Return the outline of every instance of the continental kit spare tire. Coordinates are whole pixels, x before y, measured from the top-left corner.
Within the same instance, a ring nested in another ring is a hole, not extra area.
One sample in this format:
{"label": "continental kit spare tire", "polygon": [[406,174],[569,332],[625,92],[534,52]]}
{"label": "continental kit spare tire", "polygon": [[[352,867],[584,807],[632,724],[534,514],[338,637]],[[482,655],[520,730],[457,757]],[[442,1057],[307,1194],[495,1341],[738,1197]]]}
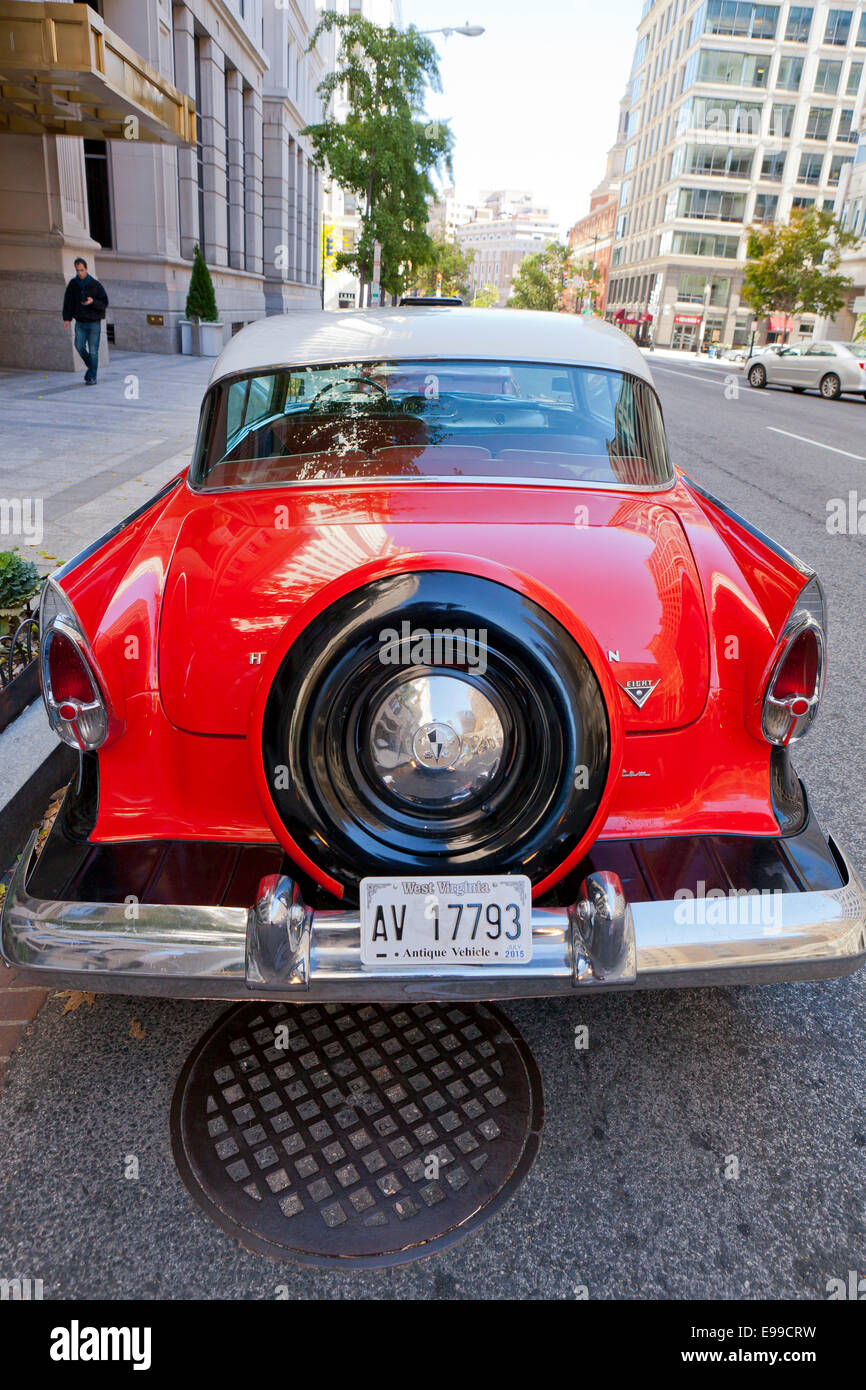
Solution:
{"label": "continental kit spare tire", "polygon": [[602,691],[588,658],[570,634],[541,606],[504,585],[463,573],[424,571],[380,579],[356,589],[321,612],[296,638],[277,672],[265,706],[261,741],[265,773],[276,810],[292,841],[352,899],[365,875],[524,873],[539,884],[571,854],[590,826],[605,789],[610,765],[610,729]]}

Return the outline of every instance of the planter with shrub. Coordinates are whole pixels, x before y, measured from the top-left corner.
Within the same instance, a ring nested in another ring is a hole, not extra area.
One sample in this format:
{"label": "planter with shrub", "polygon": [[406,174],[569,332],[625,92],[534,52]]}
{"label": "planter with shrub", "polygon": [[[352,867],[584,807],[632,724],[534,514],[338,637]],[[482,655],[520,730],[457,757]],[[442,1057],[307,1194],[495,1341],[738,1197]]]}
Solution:
{"label": "planter with shrub", "polygon": [[39,688],[36,656],[38,640],[36,616],[33,602],[41,586],[41,579],[35,564],[24,559],[16,550],[0,552],[0,732],[10,723],[37,697]]}
{"label": "planter with shrub", "polygon": [[223,345],[223,324],[219,319],[212,279],[200,248],[196,244],[185,311],[186,317],[180,321],[182,354],[218,357]]}

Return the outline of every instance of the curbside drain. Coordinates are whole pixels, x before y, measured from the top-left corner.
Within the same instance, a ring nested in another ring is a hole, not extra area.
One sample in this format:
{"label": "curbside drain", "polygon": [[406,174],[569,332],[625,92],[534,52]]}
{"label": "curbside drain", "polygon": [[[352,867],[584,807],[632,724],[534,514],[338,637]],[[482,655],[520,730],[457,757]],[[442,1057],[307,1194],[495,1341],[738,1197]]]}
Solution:
{"label": "curbside drain", "polygon": [[271,1256],[324,1267],[376,1267],[405,1263],[442,1250],[479,1227],[508,1201],[536,1159],[544,1114],[539,1072],[522,1036],[504,1014],[488,1004],[296,1005],[259,1003],[241,1005],[221,1017],[196,1045],[180,1076],[172,1104],[172,1145],[180,1175],[195,1200],[218,1225],[250,1249]]}

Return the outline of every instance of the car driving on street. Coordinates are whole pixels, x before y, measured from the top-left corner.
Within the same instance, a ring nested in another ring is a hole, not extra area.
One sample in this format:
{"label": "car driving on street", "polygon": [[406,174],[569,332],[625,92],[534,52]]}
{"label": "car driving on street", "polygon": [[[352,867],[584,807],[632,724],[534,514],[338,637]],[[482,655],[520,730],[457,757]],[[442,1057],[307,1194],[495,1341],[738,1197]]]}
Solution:
{"label": "car driving on street", "polygon": [[834,400],[845,394],[858,394],[866,397],[866,344],[849,343],[824,340],[816,340],[806,344],[778,347],[772,352],[754,352],[746,364],[747,379],[752,387],[787,386],[796,393],[810,389],[818,390],[824,399]]}

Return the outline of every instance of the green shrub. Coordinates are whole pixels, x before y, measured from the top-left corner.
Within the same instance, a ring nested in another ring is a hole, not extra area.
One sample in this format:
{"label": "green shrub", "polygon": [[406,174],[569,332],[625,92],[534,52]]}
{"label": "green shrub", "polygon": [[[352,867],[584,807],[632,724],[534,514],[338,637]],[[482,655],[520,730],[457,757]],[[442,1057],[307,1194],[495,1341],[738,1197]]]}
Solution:
{"label": "green shrub", "polygon": [[0,551],[0,610],[6,609],[16,611],[22,609],[29,599],[38,591],[41,581],[36,565],[22,557],[16,548],[10,551]]}
{"label": "green shrub", "polygon": [[193,263],[189,288],[186,304],[186,317],[190,320],[198,319],[203,322],[218,322],[218,313],[214,289],[211,276],[200,248],[196,243],[194,251]]}

